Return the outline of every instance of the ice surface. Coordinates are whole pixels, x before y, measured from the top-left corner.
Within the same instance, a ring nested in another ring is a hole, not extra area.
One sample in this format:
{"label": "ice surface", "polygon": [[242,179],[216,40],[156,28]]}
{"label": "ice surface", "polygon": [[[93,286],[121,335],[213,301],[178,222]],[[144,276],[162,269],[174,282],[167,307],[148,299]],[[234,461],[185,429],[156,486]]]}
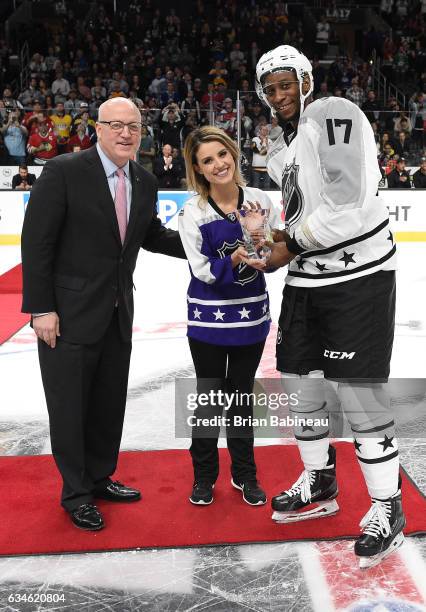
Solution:
{"label": "ice surface", "polygon": [[[425,610],[426,538],[409,538],[398,553],[388,559],[384,565],[361,575],[353,556],[351,541],[335,542],[270,544],[52,556],[0,558],[0,611],[24,610],[113,611],[122,612],[142,610],[157,611],[265,611],[402,610]],[[135,326],[127,409],[122,449],[188,448],[188,440],[174,440],[173,384],[175,376],[190,376],[193,370],[186,339],[186,284],[189,278],[186,263],[143,252],[135,273]],[[4,455],[38,454],[50,451],[47,415],[37,361],[36,345],[32,331],[26,327],[0,349],[0,452]],[[396,337],[392,363],[392,377],[420,378],[425,375],[424,357],[426,353],[426,273],[421,261],[425,259],[426,246],[408,243],[399,245],[399,260]],[[400,440],[401,462],[426,494],[426,439],[412,437]],[[64,594],[65,601],[56,604],[8,603],[10,593]],[[268,276],[273,318],[276,322],[279,311],[284,273],[279,271]],[[19,262],[19,247],[0,247],[0,273]],[[271,347],[260,368],[260,374],[273,373],[273,338]],[[258,440],[262,444],[276,441]],[[407,396],[411,387],[407,382]]]}

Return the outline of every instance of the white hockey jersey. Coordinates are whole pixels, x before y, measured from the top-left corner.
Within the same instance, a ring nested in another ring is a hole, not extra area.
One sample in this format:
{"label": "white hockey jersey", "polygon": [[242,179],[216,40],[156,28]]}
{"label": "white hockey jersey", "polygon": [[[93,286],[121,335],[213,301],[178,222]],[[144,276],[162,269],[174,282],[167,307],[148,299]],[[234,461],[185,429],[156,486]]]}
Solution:
{"label": "white hockey jersey", "polygon": [[363,112],[354,104],[346,99],[331,97],[317,100],[307,106],[299,123],[297,134],[287,146],[283,132],[267,156],[267,168],[271,177],[282,189],[286,228],[304,251],[289,264],[286,282],[291,285],[302,286],[320,286],[337,283],[373,273],[379,270],[392,270],[396,268],[395,244],[390,230],[388,210],[378,194],[378,184],[381,178],[377,160],[377,150],[371,127]]}

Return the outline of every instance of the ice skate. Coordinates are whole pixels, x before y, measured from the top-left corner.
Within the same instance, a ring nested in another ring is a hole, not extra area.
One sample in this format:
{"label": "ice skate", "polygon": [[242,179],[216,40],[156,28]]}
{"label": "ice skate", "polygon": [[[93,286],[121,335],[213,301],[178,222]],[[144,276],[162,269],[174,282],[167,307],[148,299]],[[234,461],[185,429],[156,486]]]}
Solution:
{"label": "ice skate", "polygon": [[272,498],[272,507],[274,511],[272,519],[279,523],[289,523],[318,518],[336,514],[340,510],[336,500],[338,493],[335,464],[336,454],[334,447],[330,445],[327,467],[321,470],[304,471],[291,488]]}
{"label": "ice skate", "polygon": [[355,544],[355,553],[359,558],[359,565],[360,569],[367,569],[375,566],[401,546],[404,540],[404,536],[402,531],[406,524],[405,516],[402,509],[401,494],[400,489],[395,495],[386,500],[381,500],[373,499],[371,508],[361,521],[360,526],[364,533],[358,539]]}

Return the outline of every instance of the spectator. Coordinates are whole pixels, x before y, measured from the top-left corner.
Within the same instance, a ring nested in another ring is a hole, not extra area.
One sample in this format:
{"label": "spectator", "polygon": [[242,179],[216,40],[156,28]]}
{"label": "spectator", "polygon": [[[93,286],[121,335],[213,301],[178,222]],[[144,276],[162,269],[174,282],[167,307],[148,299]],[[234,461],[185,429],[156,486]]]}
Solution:
{"label": "spectator", "polygon": [[28,151],[34,158],[34,163],[37,165],[44,165],[48,160],[53,158],[58,155],[56,135],[49,128],[46,121],[42,120],[39,125],[38,131],[33,133],[29,138],[27,147]]}
{"label": "spectator", "polygon": [[148,132],[147,126],[142,125],[141,132],[141,141],[137,157],[138,163],[140,163],[144,168],[150,172],[153,172],[153,160],[155,156],[155,148],[154,141],[152,137]]}
{"label": "spectator", "polygon": [[96,100],[105,101],[107,96],[107,92],[105,87],[104,87],[102,83],[102,79],[99,77],[95,77],[94,80],[94,85],[91,89],[91,95],[92,99]]}
{"label": "spectator", "polygon": [[40,53],[34,53],[30,62],[29,67],[31,73],[35,73],[39,77],[43,76],[47,73],[48,69],[43,57]]}
{"label": "spectator", "polygon": [[27,165],[23,164],[19,165],[18,173],[12,177],[12,190],[25,190],[27,191],[31,189],[36,180],[36,175],[29,173]]}
{"label": "spectator", "polygon": [[361,108],[363,106],[365,98],[365,94],[363,90],[359,87],[358,82],[358,77],[354,77],[351,82],[351,86],[346,92],[346,98]]}
{"label": "spectator", "polygon": [[413,177],[413,184],[415,188],[422,189],[426,189],[426,159],[424,156],[421,160],[420,167],[414,174]]}
{"label": "spectator", "polygon": [[244,61],[245,57],[244,53],[241,50],[241,46],[239,42],[234,42],[232,46],[232,50],[229,55],[229,57],[231,64],[231,69],[234,70],[238,69],[239,65]]}
{"label": "spectator", "polygon": [[220,111],[225,96],[219,93],[217,85],[212,83],[208,83],[207,90],[203,95],[201,99],[201,107],[204,109],[209,110],[209,122],[213,124],[215,113]]}
{"label": "spectator", "polygon": [[178,163],[174,163],[172,152],[172,146],[169,144],[165,144],[162,148],[162,155],[154,161],[153,173],[157,176],[159,187],[166,189],[174,189],[180,187],[181,172],[181,168]]}
{"label": "spectator", "polygon": [[18,97],[18,101],[25,107],[29,106],[36,100],[40,101],[44,99],[38,87],[38,83],[36,77],[31,77],[29,85]]}
{"label": "spectator", "polygon": [[274,115],[271,119],[270,129],[269,134],[269,138],[273,143],[282,134],[283,130],[281,126],[279,125],[278,118]]}
{"label": "spectator", "polygon": [[237,119],[237,115],[233,108],[233,103],[231,98],[225,98],[223,102],[223,107],[218,116],[216,122],[216,127],[223,130],[232,138],[234,138],[236,131],[237,124],[236,119]]}
{"label": "spectator", "polygon": [[148,88],[149,93],[159,99],[160,96],[166,88],[166,80],[161,68],[157,67],[155,70],[155,76]]}
{"label": "spectator", "polygon": [[169,81],[166,86],[166,91],[161,94],[160,99],[160,103],[162,107],[164,107],[172,103],[177,104],[180,102],[180,97],[176,90],[175,84],[173,82]]}
{"label": "spectator", "polygon": [[55,98],[55,102],[61,101],[65,102],[66,99],[70,91],[70,84],[68,80],[64,78],[62,71],[56,71],[56,77],[52,84],[51,90],[53,95]]}
{"label": "spectator", "polygon": [[315,46],[316,54],[319,59],[323,59],[327,53],[330,33],[330,26],[326,19],[326,15],[323,14],[320,19],[316,26],[316,33]]}
{"label": "spectator", "polygon": [[342,70],[340,80],[337,84],[345,91],[350,88],[352,81],[356,76],[356,71],[353,66],[351,60],[346,58],[343,62]]}
{"label": "spectator", "polygon": [[226,81],[228,77],[228,71],[221,60],[216,60],[214,64],[214,66],[209,72],[209,79],[214,82],[216,78],[220,78],[223,79],[226,83]]}
{"label": "spectator", "polygon": [[201,78],[198,78],[198,77],[194,79],[194,86],[193,88],[195,100],[200,104],[205,93],[203,89],[202,82]]}
{"label": "spectator", "polygon": [[70,91],[64,104],[65,113],[70,114],[73,120],[77,115],[79,111],[80,107],[81,101],[77,99],[77,91],[73,86]]}
{"label": "spectator", "polygon": [[[78,115],[74,118],[71,129],[71,133],[75,133],[77,127],[80,122],[84,122],[89,130],[89,135],[93,141],[92,132],[93,130],[96,135],[96,124],[94,120],[90,118],[88,109],[88,105],[85,101],[80,103],[79,111]],[[95,136],[94,142],[96,142],[96,138]]]}
{"label": "spectator", "polygon": [[126,95],[128,94],[129,89],[129,85],[126,79],[120,71],[117,70],[113,72],[112,79],[117,82],[119,83],[120,90]]}
{"label": "spectator", "polygon": [[7,109],[7,120],[5,125],[0,130],[3,136],[5,146],[12,162],[19,164],[24,164],[26,159],[26,140],[28,135],[28,131],[25,126],[21,125],[19,119],[19,111],[14,109]]}
{"label": "spectator", "polygon": [[398,139],[394,143],[394,150],[397,155],[401,158],[405,158],[409,157],[411,149],[411,139],[407,136],[406,132],[401,131],[398,135]]}
{"label": "spectator", "polygon": [[391,145],[390,142],[385,142],[382,146],[382,152],[379,157],[378,162],[379,160],[379,166],[382,168],[386,168],[388,164],[390,159],[394,156],[394,150]]}
{"label": "spectator", "polygon": [[49,87],[47,82],[44,78],[40,78],[39,81],[38,85],[41,95],[41,100],[44,105],[45,100],[47,96],[51,96],[52,94],[50,87]]}
{"label": "spectator", "polygon": [[326,98],[332,96],[332,94],[328,89],[328,85],[326,81],[322,82],[320,85],[318,93],[314,96],[316,100],[317,99]]}
{"label": "spectator", "polygon": [[59,62],[59,58],[56,56],[54,48],[51,45],[48,49],[48,55],[46,56],[44,61],[48,72],[52,72],[57,69],[57,66]]}
{"label": "spectator", "polygon": [[173,146],[172,151],[173,164],[177,166],[177,171],[179,178],[179,187],[185,189],[187,185],[186,181],[186,177],[185,162],[183,157],[181,153],[181,149],[174,147]]}
{"label": "spectator", "polygon": [[325,68],[321,65],[319,60],[315,59],[313,63],[313,68],[312,73],[314,81],[314,97],[318,93],[320,88],[320,84],[325,81],[327,77]]}
{"label": "spectator", "polygon": [[389,97],[385,110],[382,114],[385,130],[393,132],[394,130],[394,126],[395,122],[399,116],[399,109],[397,101],[394,97]]}
{"label": "spectator", "polygon": [[58,102],[55,111],[50,118],[53,124],[54,128],[54,132],[57,138],[58,155],[66,152],[67,146],[68,141],[70,137],[70,131],[72,123],[72,119],[71,115],[65,113],[64,102]]}
{"label": "spectator", "polygon": [[376,98],[376,94],[374,90],[369,90],[367,94],[367,100],[363,103],[361,107],[370,123],[377,122],[380,116],[380,106]]}
{"label": "spectator", "polygon": [[401,189],[399,188],[407,189],[411,189],[410,173],[406,170],[405,165],[405,158],[400,158],[397,162],[395,168],[389,173],[388,178],[388,188]]}
{"label": "spectator", "polygon": [[196,121],[196,117],[193,116],[195,115],[191,115],[186,119],[185,124],[182,128],[180,134],[180,140],[181,148],[183,148],[187,137],[198,125],[198,122]]}
{"label": "spectator", "polygon": [[38,113],[29,120],[29,135],[31,136],[33,133],[38,132],[40,123],[46,122],[48,129],[53,131],[53,124],[50,118],[43,111],[39,111]]}
{"label": "spectator", "polygon": [[426,108],[424,102],[424,97],[423,93],[417,93],[409,100],[410,118],[413,128],[412,137],[417,148],[423,149],[424,143],[424,127],[426,119]]}
{"label": "spectator", "polygon": [[39,113],[42,113],[42,104],[38,101],[34,101],[32,108],[26,112],[23,118],[22,123],[28,130],[31,135],[33,129],[32,125],[37,123],[37,118]]}
{"label": "spectator", "polygon": [[6,111],[15,110],[22,110],[23,106],[19,100],[14,99],[11,88],[8,84],[4,89],[3,94],[3,104]]}
{"label": "spectator", "polygon": [[396,167],[399,157],[397,154],[393,154],[388,160],[384,172],[386,177],[390,176],[389,175]]}
{"label": "spectator", "polygon": [[251,109],[249,109],[248,114],[251,119],[253,123],[253,126],[256,128],[258,124],[261,119],[261,117],[264,117],[264,111],[260,102],[256,100]]}
{"label": "spectator", "polygon": [[252,187],[259,188],[266,190],[270,189],[270,178],[266,166],[266,157],[269,150],[273,144],[269,137],[269,128],[267,125],[260,128],[258,136],[255,136],[252,140],[253,157],[252,160]]}
{"label": "spectator", "polygon": [[95,144],[90,138],[87,132],[87,125],[84,121],[80,121],[80,122],[76,127],[76,132],[69,139],[66,146],[66,152],[72,152],[79,151],[88,149]]}
{"label": "spectator", "polygon": [[45,97],[44,104],[43,103],[45,114],[50,117],[50,116],[53,112],[55,107],[54,98],[54,97],[49,95]]}
{"label": "spectator", "polygon": [[197,121],[200,122],[201,120],[201,111],[199,102],[196,100],[194,90],[189,90],[185,98],[181,104],[180,109],[182,113],[184,118],[188,115],[185,114],[193,109],[196,113]]}
{"label": "spectator", "polygon": [[92,96],[91,90],[87,85],[84,77],[82,76],[78,76],[77,78],[76,87],[79,95],[86,101],[90,101]]}
{"label": "spectator", "polygon": [[397,117],[394,122],[394,132],[397,134],[402,131],[407,135],[405,136],[410,136],[412,129],[412,125],[410,120],[404,111],[401,111]]}
{"label": "spectator", "polygon": [[177,113],[178,108],[176,104],[171,104],[164,109],[165,111],[162,118],[161,137],[161,141],[163,145],[168,144],[172,147],[180,148],[180,133],[183,123],[178,112]]}

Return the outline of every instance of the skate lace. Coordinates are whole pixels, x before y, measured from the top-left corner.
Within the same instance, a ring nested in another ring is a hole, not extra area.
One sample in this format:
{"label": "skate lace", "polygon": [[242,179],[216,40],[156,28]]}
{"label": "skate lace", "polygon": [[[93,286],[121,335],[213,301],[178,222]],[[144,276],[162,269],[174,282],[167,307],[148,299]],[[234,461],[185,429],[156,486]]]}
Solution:
{"label": "skate lace", "polygon": [[298,480],[294,483],[290,489],[284,492],[290,497],[301,494],[301,498],[303,502],[310,501],[311,497],[311,486],[314,482],[315,478],[315,471],[304,470]]}
{"label": "skate lace", "polygon": [[360,526],[364,533],[377,538],[380,534],[387,538],[390,534],[391,530],[389,519],[391,512],[391,503],[387,501],[386,502],[378,500],[372,500],[372,505],[370,509],[360,522]]}

